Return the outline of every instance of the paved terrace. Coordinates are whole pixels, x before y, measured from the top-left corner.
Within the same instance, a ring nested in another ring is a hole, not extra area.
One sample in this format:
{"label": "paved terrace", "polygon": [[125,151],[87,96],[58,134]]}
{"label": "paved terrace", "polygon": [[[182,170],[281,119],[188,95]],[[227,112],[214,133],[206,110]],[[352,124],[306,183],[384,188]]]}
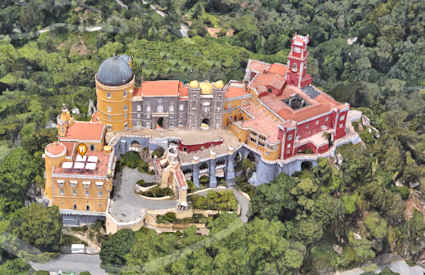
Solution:
{"label": "paved terrace", "polygon": [[153,139],[158,138],[163,138],[180,139],[184,145],[189,145],[200,144],[223,139],[223,143],[220,145],[211,147],[207,150],[188,153],[180,151],[179,154],[182,163],[192,162],[194,156],[198,156],[200,160],[210,158],[210,150],[214,151],[217,156],[228,153],[228,147],[230,146],[235,149],[239,148],[242,144],[238,139],[231,131],[224,129],[195,130],[181,129],[165,129],[159,128],[157,129],[135,129],[114,133],[109,133],[106,137],[106,142],[109,144],[113,137],[116,138],[119,136],[147,136]]}

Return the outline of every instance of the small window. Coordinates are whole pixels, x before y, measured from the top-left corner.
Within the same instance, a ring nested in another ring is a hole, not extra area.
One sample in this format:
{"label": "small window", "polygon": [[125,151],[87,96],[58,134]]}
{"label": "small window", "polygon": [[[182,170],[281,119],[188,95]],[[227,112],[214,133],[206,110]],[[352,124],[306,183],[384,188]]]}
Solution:
{"label": "small window", "polygon": [[169,107],[169,111],[172,112],[174,112],[174,106],[172,103]]}
{"label": "small window", "polygon": [[93,151],[95,150],[95,146],[93,145],[94,144],[90,145],[90,150]]}
{"label": "small window", "polygon": [[90,211],[90,206],[88,204],[86,207],[87,212],[88,211]]}
{"label": "small window", "polygon": [[141,119],[139,118],[141,118],[141,114],[139,112],[137,115],[137,118]]}
{"label": "small window", "polygon": [[123,95],[123,97],[127,97],[127,90],[124,90]]}
{"label": "small window", "polygon": [[291,144],[288,144],[287,147],[289,150],[291,148]]}
{"label": "small window", "polygon": [[128,113],[125,113],[124,116],[125,119],[128,119]]}
{"label": "small window", "polygon": [[112,96],[110,95],[112,94],[108,92],[106,95],[109,100]]}
{"label": "small window", "polygon": [[146,111],[149,112],[151,112],[151,108],[150,105],[147,105],[146,107]]}
{"label": "small window", "polygon": [[73,209],[76,210],[77,209],[77,205],[75,204],[74,203]]}
{"label": "small window", "polygon": [[112,119],[111,115],[108,114],[107,117],[107,118],[110,122]]}
{"label": "small window", "polygon": [[128,110],[128,106],[126,105],[124,105],[124,111],[127,112]]}
{"label": "small window", "polygon": [[142,107],[139,103],[139,105],[137,105],[137,111],[140,112],[141,112],[141,108],[142,110],[141,106]]}
{"label": "small window", "polygon": [[107,106],[107,112],[112,112],[112,110],[111,106]]}
{"label": "small window", "polygon": [[89,191],[85,191],[86,196],[89,196]]}
{"label": "small window", "polygon": [[179,106],[179,110],[182,111],[184,111],[184,104],[180,104]]}
{"label": "small window", "polygon": [[62,189],[60,189],[60,195],[64,195],[64,190]]}
{"label": "small window", "polygon": [[98,195],[100,198],[103,194],[103,192],[101,191],[100,192],[99,190]]}
{"label": "small window", "polygon": [[343,128],[344,124],[342,123],[340,123],[339,126],[339,128]]}
{"label": "small window", "polygon": [[290,134],[289,136],[288,134],[287,140],[290,141],[292,140],[292,134]]}
{"label": "small window", "polygon": [[159,104],[157,107],[157,111],[158,113],[162,113],[164,110],[163,105]]}
{"label": "small window", "polygon": [[127,131],[128,127],[128,123],[126,121],[124,124],[124,127]]}
{"label": "small window", "polygon": [[258,145],[263,146],[265,146],[265,144],[261,142],[258,142]]}
{"label": "small window", "polygon": [[108,124],[106,126],[108,131],[111,131],[112,129],[112,125]]}
{"label": "small window", "polygon": [[310,125],[308,124],[306,124],[305,128],[306,126],[306,129],[309,129]]}
{"label": "small window", "polygon": [[292,65],[292,70],[293,72],[297,72],[297,65],[298,64],[294,63]]}
{"label": "small window", "polygon": [[319,125],[319,120],[316,120],[315,124],[318,125]]}
{"label": "small window", "polygon": [[73,196],[77,196],[77,194],[76,190],[73,190],[72,192]]}
{"label": "small window", "polygon": [[345,115],[342,115],[339,120],[342,121],[345,119]]}
{"label": "small window", "polygon": [[294,47],[294,52],[297,53],[301,53],[301,48],[299,47]]}
{"label": "small window", "polygon": [[256,140],[255,139],[251,137],[250,140],[255,143],[256,143]]}

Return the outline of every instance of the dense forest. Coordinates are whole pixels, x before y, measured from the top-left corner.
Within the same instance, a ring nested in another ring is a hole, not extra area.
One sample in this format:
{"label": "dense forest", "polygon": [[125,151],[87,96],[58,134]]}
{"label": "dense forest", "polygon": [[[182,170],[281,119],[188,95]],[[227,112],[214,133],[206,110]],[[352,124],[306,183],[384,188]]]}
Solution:
{"label": "dense forest", "polygon": [[[87,0],[35,0],[20,1],[4,0],[0,4],[0,188],[0,241],[10,240],[9,234],[20,238],[46,253],[56,252],[62,235],[57,209],[39,207],[31,202],[39,195],[43,180],[43,147],[56,138],[56,129],[49,128],[63,103],[80,111],[76,118],[87,119],[88,100],[95,100],[94,76],[102,60],[113,55],[125,53],[133,56],[137,81],[161,79],[200,80],[241,79],[249,58],[285,63],[293,33],[309,34],[311,38],[308,70],[313,75],[313,83],[337,99],[363,111],[379,132],[370,132],[356,125],[366,146],[345,146],[339,149],[344,161],[338,166],[331,160],[322,159],[317,167],[291,177],[282,175],[272,182],[253,190],[250,221],[244,226],[233,215],[222,215],[209,224],[211,239],[199,236],[190,230],[180,234],[155,234],[149,230],[134,232],[123,231],[109,237],[103,244],[101,258],[106,269],[127,274],[137,274],[142,271],[161,274],[202,273],[213,274],[262,273],[279,274],[300,272],[312,274],[355,266],[367,262],[379,254],[395,252],[414,264],[424,258],[425,243],[424,238],[425,226],[423,215],[413,207],[425,194],[425,2],[420,0],[247,0],[164,0],[142,1],[129,0],[113,1]],[[0,249],[0,274],[25,273],[30,267],[10,249]],[[36,232],[49,231],[48,235],[28,235],[27,231]],[[177,256],[159,263],[158,259],[168,255]],[[182,25],[189,27],[187,35],[180,30]],[[230,228],[231,232],[220,234]]]}

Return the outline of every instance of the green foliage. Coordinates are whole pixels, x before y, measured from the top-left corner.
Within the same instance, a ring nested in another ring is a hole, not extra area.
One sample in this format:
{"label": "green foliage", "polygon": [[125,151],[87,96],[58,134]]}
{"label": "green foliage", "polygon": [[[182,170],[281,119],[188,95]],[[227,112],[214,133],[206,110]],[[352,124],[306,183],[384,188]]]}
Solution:
{"label": "green foliage", "polygon": [[375,212],[371,212],[366,216],[364,220],[366,227],[372,236],[377,239],[382,239],[386,237],[387,235],[387,222],[379,216],[379,214]]}
{"label": "green foliage", "polygon": [[237,211],[238,203],[232,191],[230,190],[225,190],[223,191],[208,191],[206,196],[198,195],[193,195],[189,197],[189,201],[190,201],[194,209],[216,210],[225,211]]}
{"label": "green foliage", "polygon": [[154,158],[155,157],[159,158],[162,157],[165,151],[162,147],[160,147],[156,148],[152,153],[152,157]]}
{"label": "green foliage", "polygon": [[159,223],[173,223],[177,220],[176,215],[174,212],[168,212],[164,215],[158,215],[156,218],[156,222]]}
{"label": "green foliage", "polygon": [[85,272],[80,272],[79,275],[91,275],[91,273],[87,271],[83,271]]}
{"label": "green foliage", "polygon": [[48,275],[51,273],[49,271],[41,270],[37,271],[33,274],[38,275]]}
{"label": "green foliage", "polygon": [[120,157],[120,166],[126,166],[133,169],[137,168],[141,165],[142,161],[139,154],[138,153],[133,151],[129,151]]}
{"label": "green foliage", "polygon": [[25,207],[18,210],[13,214],[10,223],[8,227],[8,231],[10,234],[18,239],[39,249],[43,252],[55,252],[59,251],[62,237],[62,221],[59,210],[56,206],[50,207],[45,207],[37,203],[33,203],[29,207]]}
{"label": "green foliage", "polygon": [[15,258],[17,259],[8,260],[4,263],[0,265],[0,274],[11,275],[23,275],[27,274],[31,270],[31,266],[23,260],[20,258]]}
{"label": "green foliage", "polygon": [[102,267],[106,270],[113,270],[114,268],[118,268],[126,264],[125,254],[129,252],[133,245],[135,238],[135,234],[132,230],[128,229],[122,229],[113,235],[109,236],[103,243],[102,241],[100,256],[102,263],[101,262]]}
{"label": "green foliage", "polygon": [[158,186],[154,186],[154,187],[148,190],[149,191],[140,192],[141,195],[149,197],[157,198],[169,196],[173,196],[173,192],[172,189],[168,188],[161,188]]}

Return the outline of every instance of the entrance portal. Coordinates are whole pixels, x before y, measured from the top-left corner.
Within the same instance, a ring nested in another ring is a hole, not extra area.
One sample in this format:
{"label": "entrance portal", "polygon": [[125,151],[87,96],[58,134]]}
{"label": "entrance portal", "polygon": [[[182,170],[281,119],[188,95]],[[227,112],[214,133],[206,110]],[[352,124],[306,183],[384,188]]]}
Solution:
{"label": "entrance portal", "polygon": [[206,118],[202,120],[201,125],[201,129],[208,130],[209,128],[209,119]]}
{"label": "entrance portal", "polygon": [[165,118],[161,117],[159,118],[158,118],[157,122],[157,126],[161,128],[165,127],[164,126],[164,119]]}

